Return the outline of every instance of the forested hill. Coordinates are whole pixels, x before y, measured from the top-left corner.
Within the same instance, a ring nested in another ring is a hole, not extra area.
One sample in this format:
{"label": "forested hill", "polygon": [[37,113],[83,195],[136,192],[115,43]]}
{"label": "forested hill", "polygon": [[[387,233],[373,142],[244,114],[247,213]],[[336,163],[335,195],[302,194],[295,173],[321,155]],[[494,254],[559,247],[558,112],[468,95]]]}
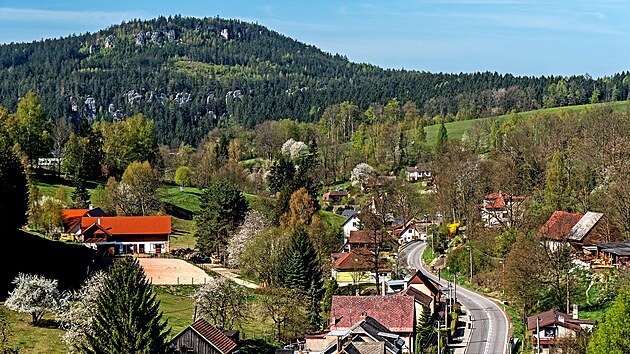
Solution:
{"label": "forested hill", "polygon": [[71,117],[75,122],[84,117],[91,119],[119,119],[141,112],[154,120],[160,142],[174,146],[183,141],[195,145],[214,127],[238,124],[250,127],[269,119],[291,118],[306,121],[319,121],[326,106],[350,100],[364,110],[371,104],[384,104],[393,97],[402,103],[412,100],[426,117],[444,116],[448,120],[503,114],[514,109],[518,111],[599,101],[626,100],[630,79],[623,73],[595,80],[585,75],[569,77],[518,77],[493,73],[448,74],[398,70],[386,70],[372,65],[352,63],[342,56],[330,54],[277,33],[257,24],[214,18],[199,19],[176,16],[124,23],[97,32],[29,43],[14,43],[0,46],[0,103],[13,112],[19,99],[30,89],[39,94],[50,118]]}

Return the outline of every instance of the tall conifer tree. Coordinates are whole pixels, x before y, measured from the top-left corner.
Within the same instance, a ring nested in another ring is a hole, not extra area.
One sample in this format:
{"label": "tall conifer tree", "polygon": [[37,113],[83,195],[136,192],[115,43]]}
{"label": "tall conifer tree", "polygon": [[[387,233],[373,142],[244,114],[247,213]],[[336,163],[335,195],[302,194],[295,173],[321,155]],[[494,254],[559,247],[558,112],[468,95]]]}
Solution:
{"label": "tall conifer tree", "polygon": [[115,263],[109,277],[103,287],[103,291],[97,299],[97,312],[94,319],[92,332],[87,337],[87,344],[82,352],[89,353],[144,353],[148,354],[167,353],[169,349],[167,338],[170,332],[167,320],[163,320],[158,301],[138,261],[132,258],[126,258]]}

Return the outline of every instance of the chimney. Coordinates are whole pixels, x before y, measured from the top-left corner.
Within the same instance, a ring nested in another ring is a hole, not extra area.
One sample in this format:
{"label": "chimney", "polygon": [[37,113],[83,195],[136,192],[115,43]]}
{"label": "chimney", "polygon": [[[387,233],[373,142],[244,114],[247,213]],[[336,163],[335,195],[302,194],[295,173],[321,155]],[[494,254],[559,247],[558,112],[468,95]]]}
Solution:
{"label": "chimney", "polygon": [[98,225],[101,225],[101,221],[100,216],[97,220]]}
{"label": "chimney", "polygon": [[572,317],[573,319],[577,320],[579,319],[578,314],[578,306],[577,304],[573,304]]}
{"label": "chimney", "polygon": [[362,321],[366,320],[367,316],[367,313],[366,312],[362,312],[360,316],[360,320]]}

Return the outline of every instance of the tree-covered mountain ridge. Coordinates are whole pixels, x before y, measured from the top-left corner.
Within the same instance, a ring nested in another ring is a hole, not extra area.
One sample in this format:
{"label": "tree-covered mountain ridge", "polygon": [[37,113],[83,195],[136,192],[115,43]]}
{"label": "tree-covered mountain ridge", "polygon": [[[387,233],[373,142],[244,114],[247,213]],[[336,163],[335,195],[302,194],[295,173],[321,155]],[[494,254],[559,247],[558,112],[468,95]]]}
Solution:
{"label": "tree-covered mountain ridge", "polygon": [[384,104],[393,97],[402,102],[413,101],[427,119],[462,120],[541,108],[627,99],[630,81],[625,72],[597,79],[584,75],[565,77],[521,77],[493,72],[461,73],[456,74],[384,69],[368,64],[351,62],[343,56],[331,54],[273,31],[261,25],[238,20],[173,16],[144,21],[136,20],[112,26],[97,32],[27,43],[13,43],[0,46],[0,103],[13,111],[20,97],[31,89],[39,94],[51,120],[67,116],[77,123],[81,118],[114,120],[142,112],[154,121],[160,143],[176,146],[183,142],[195,145],[213,128],[237,124],[250,128],[266,120],[288,118],[312,122],[320,119],[326,107],[349,100],[364,110],[372,104]]}

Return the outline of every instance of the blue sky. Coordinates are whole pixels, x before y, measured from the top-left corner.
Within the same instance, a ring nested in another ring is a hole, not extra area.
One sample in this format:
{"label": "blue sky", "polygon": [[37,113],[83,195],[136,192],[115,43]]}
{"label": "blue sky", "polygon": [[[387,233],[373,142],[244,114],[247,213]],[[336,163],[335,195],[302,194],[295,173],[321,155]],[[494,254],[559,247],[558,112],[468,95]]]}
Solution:
{"label": "blue sky", "polygon": [[480,0],[320,1],[240,1],[236,0],[130,1],[113,0],[99,1],[73,1],[67,0],[45,1],[0,1],[0,43],[23,42],[97,31],[108,26],[132,19],[144,19],[179,14],[184,16],[234,18],[258,23],[287,36],[318,47],[325,51],[345,55],[352,61],[369,63],[388,68],[457,73],[462,72],[491,71],[528,76],[589,74],[594,77],[605,76],[630,69],[630,21],[626,18],[630,11],[630,2],[623,0]]}

